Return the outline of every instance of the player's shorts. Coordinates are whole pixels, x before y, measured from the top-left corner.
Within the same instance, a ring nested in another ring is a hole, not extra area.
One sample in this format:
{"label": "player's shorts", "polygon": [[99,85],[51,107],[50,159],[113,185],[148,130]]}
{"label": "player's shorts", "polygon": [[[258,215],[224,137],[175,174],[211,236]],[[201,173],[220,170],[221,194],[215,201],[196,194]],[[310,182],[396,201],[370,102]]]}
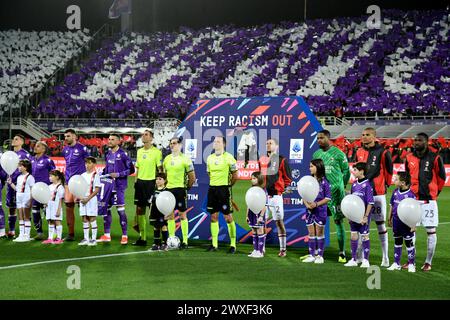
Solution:
{"label": "player's shorts", "polygon": [[135,205],[139,207],[144,208],[150,205],[149,201],[154,193],[156,182],[156,180],[144,180],[138,179],[135,184],[135,190],[134,201]]}
{"label": "player's shorts", "polygon": [[68,185],[65,185],[64,202],[67,203],[75,203],[75,197],[70,191],[68,187]]}
{"label": "player's shorts", "polygon": [[16,207],[17,209],[24,208],[29,208],[31,204],[31,194],[29,193],[17,193],[16,196]]}
{"label": "player's shorts", "polygon": [[268,208],[271,214],[273,220],[277,221],[285,219],[284,218],[284,212],[283,199],[281,195],[275,195],[273,196],[268,196]]}
{"label": "player's shorts", "polygon": [[331,189],[331,199],[327,204],[328,216],[332,216],[334,221],[339,221],[344,219],[345,217],[341,210],[341,206],[340,206],[342,201],[345,196],[345,190],[341,188]]}
{"label": "player's shorts", "polygon": [[207,209],[208,213],[212,214],[217,212],[221,212],[222,214],[227,215],[233,212],[231,200],[231,194],[229,186],[210,186],[208,190],[207,199],[208,197],[207,205]]}
{"label": "player's shorts", "polygon": [[394,238],[401,237],[408,240],[413,238],[414,236],[414,232],[411,232],[411,227],[410,227],[402,222],[398,217],[399,216],[394,216],[393,219],[393,232]]}
{"label": "player's shorts", "polygon": [[37,201],[33,199],[32,202],[32,208],[39,210],[43,208],[44,206],[44,205]]}
{"label": "player's shorts", "polygon": [[421,205],[422,209],[422,216],[421,221],[416,225],[420,226],[421,225],[425,227],[437,227],[439,223],[438,207],[437,202],[436,200],[431,200],[426,202],[418,200],[423,204]]}
{"label": "player's shorts", "polygon": [[117,191],[113,191],[110,198],[109,204],[110,208],[112,206],[124,206],[125,204],[125,190],[115,190]]}
{"label": "player's shorts", "polygon": [[52,208],[47,207],[46,212],[46,220],[53,220],[62,221],[63,219],[63,209],[61,209],[61,213],[59,217],[56,216],[56,212],[57,208],[52,207]]}
{"label": "player's shorts", "polygon": [[79,212],[80,216],[85,216],[94,217],[98,216],[98,206],[97,199],[98,198],[94,197],[85,205],[84,205],[80,202]]}
{"label": "player's shorts", "polygon": [[176,200],[176,203],[175,210],[178,210],[180,212],[185,212],[187,209],[187,190],[184,188],[171,188],[173,189],[168,189],[169,193],[170,191],[174,196]]}
{"label": "player's shorts", "polygon": [[386,218],[386,196],[384,195],[376,195],[378,196],[374,196],[374,204],[373,209],[371,215],[371,219],[376,222],[385,222]]}
{"label": "player's shorts", "polygon": [[8,208],[15,209],[16,207],[16,191],[9,185],[7,185],[6,200],[6,204]]}
{"label": "player's shorts", "polygon": [[309,226],[313,225],[324,226],[326,225],[327,219],[328,216],[326,211],[320,211],[316,213],[311,213],[308,209],[306,217],[306,225]]}
{"label": "player's shorts", "polygon": [[266,218],[264,213],[264,216],[261,218],[263,219],[258,219],[259,217],[260,216],[256,214],[249,210],[247,216],[249,227],[254,228],[260,228],[265,226]]}
{"label": "player's shorts", "polygon": [[349,221],[350,223],[350,228],[351,232],[357,232],[361,234],[362,235],[368,235],[370,226],[371,216],[369,215],[367,224],[362,225],[362,224],[351,221]]}
{"label": "player's shorts", "polygon": [[150,225],[151,225],[157,228],[161,228],[163,226],[167,226],[167,220],[165,220],[165,216],[158,210],[156,208],[152,208],[150,211],[150,216],[149,221],[150,219]]}

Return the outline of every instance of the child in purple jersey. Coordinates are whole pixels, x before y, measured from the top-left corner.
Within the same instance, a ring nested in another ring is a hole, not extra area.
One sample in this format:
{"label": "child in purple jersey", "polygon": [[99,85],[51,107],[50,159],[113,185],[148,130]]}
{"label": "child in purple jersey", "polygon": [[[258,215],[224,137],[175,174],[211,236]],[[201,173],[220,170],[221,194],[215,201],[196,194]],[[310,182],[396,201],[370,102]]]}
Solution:
{"label": "child in purple jersey", "polygon": [[345,264],[346,267],[358,267],[357,256],[358,240],[360,236],[362,238],[363,258],[360,268],[368,268],[370,265],[369,261],[370,247],[369,233],[370,215],[374,204],[373,189],[369,181],[365,176],[367,172],[367,164],[363,162],[358,162],[353,166],[355,178],[357,179],[352,186],[351,193],[358,196],[363,200],[365,207],[365,212],[362,221],[350,221],[351,233],[351,243],[352,259]]}
{"label": "child in purple jersey", "polygon": [[[254,250],[247,256],[254,258],[260,258],[264,257],[265,240],[266,236],[265,232],[266,212],[266,207],[264,207],[262,211],[258,213],[254,213],[249,209],[247,209],[247,221],[248,225],[252,228],[252,232],[253,244]],[[252,187],[253,186],[264,188],[264,178],[261,172],[253,172],[251,176]]]}
{"label": "child in purple jersey", "polygon": [[306,222],[309,235],[309,256],[303,259],[303,263],[313,263],[320,264],[324,263],[323,257],[325,240],[324,235],[324,228],[326,224],[328,214],[327,213],[327,204],[331,199],[331,192],[329,183],[325,177],[325,167],[324,162],[320,159],[315,159],[310,162],[310,173],[319,182],[319,192],[314,202],[310,202],[303,200],[304,204],[308,210]]}
{"label": "child in purple jersey", "polygon": [[399,172],[394,178],[394,183],[397,188],[393,193],[390,201],[389,226],[393,227],[394,241],[395,241],[394,250],[394,262],[387,270],[393,271],[402,269],[400,262],[402,254],[402,247],[404,241],[408,254],[408,272],[415,272],[415,248],[414,244],[415,228],[411,228],[402,222],[399,217],[397,211],[399,205],[401,201],[407,198],[411,198],[416,199],[415,194],[410,190],[411,178],[408,172]]}

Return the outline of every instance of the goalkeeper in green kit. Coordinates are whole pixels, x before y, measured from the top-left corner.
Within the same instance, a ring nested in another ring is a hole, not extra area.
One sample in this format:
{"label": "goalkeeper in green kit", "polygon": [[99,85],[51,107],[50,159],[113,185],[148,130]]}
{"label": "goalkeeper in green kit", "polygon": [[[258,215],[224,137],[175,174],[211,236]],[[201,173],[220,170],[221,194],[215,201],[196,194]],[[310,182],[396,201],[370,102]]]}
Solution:
{"label": "goalkeeper in green kit", "polygon": [[340,251],[338,261],[341,263],[346,263],[346,259],[344,246],[345,240],[344,216],[340,208],[341,201],[345,196],[345,189],[350,177],[350,172],[348,162],[345,154],[338,148],[330,145],[330,132],[327,130],[322,130],[317,134],[317,139],[320,149],[314,153],[312,159],[321,159],[325,165],[326,177],[330,184],[331,188],[331,200],[328,204],[329,215],[333,217],[336,227],[338,242]]}

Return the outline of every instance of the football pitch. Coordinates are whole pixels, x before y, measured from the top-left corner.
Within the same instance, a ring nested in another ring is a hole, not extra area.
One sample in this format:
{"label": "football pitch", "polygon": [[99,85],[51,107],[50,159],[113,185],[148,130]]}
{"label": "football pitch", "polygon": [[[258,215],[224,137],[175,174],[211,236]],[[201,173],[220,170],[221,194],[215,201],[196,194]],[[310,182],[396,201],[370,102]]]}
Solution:
{"label": "football pitch", "polygon": [[[425,273],[420,270],[426,255],[426,234],[424,228],[418,228],[416,245],[417,251],[417,273],[409,273],[405,270],[393,272],[381,268],[379,289],[369,289],[367,283],[372,274],[368,274],[366,269],[345,267],[337,262],[337,242],[334,226],[331,222],[331,247],[325,249],[325,263],[321,265],[300,263],[299,257],[307,253],[307,248],[288,248],[287,258],[278,258],[278,247],[268,247],[264,259],[252,259],[246,256],[253,248],[248,244],[238,244],[237,255],[226,254],[227,245],[223,243],[218,252],[205,252],[208,241],[190,241],[190,248],[185,251],[175,250],[167,252],[148,252],[149,247],[135,247],[130,244],[139,236],[131,227],[134,218],[133,191],[131,182],[126,198],[129,227],[129,244],[122,247],[119,242],[121,233],[115,208],[113,212],[112,241],[109,245],[100,243],[95,247],[81,247],[77,245],[82,233],[81,217],[76,216],[77,230],[77,241],[58,245],[43,245],[37,241],[26,243],[15,243],[10,240],[0,240],[0,299],[218,299],[222,300],[245,299],[270,300],[311,299],[450,299],[450,188],[445,188],[439,199],[440,221],[437,247],[431,272]],[[236,221],[246,227],[244,195],[249,186],[249,181],[239,181],[232,191],[241,211],[234,214]],[[381,251],[375,226],[372,222],[370,263],[378,266],[381,262]],[[71,266],[79,271],[80,289],[70,289],[73,273]],[[392,230],[389,229],[389,255],[392,264],[393,254]],[[351,245],[347,231],[346,244],[347,256]],[[149,246],[152,242],[152,228],[148,227]],[[103,230],[103,221],[99,218],[99,236]],[[406,251],[404,247],[402,263],[406,258]],[[64,235],[66,228],[64,221]]]}

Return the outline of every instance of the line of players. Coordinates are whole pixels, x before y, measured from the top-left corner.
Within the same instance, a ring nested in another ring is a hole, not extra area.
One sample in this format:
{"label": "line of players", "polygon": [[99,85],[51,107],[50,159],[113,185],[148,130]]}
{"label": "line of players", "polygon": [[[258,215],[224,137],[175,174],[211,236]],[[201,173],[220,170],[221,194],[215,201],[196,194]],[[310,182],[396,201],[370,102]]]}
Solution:
{"label": "line of players", "polygon": [[[106,156],[106,166],[100,177],[95,170],[95,159],[89,157],[86,147],[78,143],[75,131],[68,129],[65,133],[66,146],[62,152],[66,162],[65,179],[59,179],[58,183],[63,185],[66,180],[65,191],[58,194],[64,196],[68,229],[67,241],[74,241],[74,213],[75,199],[68,189],[67,182],[73,175],[84,174],[86,179],[91,182],[89,193],[85,196],[104,218],[104,234],[98,241],[111,242],[110,230],[112,220],[111,207],[116,206],[122,230],[121,244],[128,244],[127,223],[125,211],[125,191],[127,187],[127,178],[135,169],[129,157],[120,147],[120,136],[112,134],[109,138],[108,146],[110,150]],[[176,208],[179,212],[183,239],[181,248],[187,248],[188,233],[187,206],[187,191],[195,181],[195,174],[191,160],[181,153],[181,141],[177,138],[170,140],[172,153],[162,161],[162,152],[153,146],[153,133],[146,130],[142,136],[144,147],[138,150],[135,187],[136,221],[134,228],[141,234],[135,245],[147,245],[145,210],[156,191],[166,188],[176,196]],[[415,137],[415,152],[408,156],[405,169],[411,176],[411,188],[417,198],[423,202],[424,216],[422,223],[426,228],[428,236],[428,251],[423,270],[431,270],[431,264],[436,245],[436,228],[438,224],[437,196],[442,189],[445,179],[445,172],[441,158],[427,148],[428,136],[422,132]],[[216,137],[213,144],[214,152],[207,158],[207,166],[210,179],[207,210],[211,215],[211,229],[212,243],[207,251],[215,251],[218,247],[218,213],[222,211],[226,220],[231,241],[229,252],[236,252],[236,228],[232,215],[231,187],[237,179],[236,159],[226,151],[226,138]],[[383,254],[382,266],[389,267],[386,221],[386,189],[392,178],[393,166],[389,152],[376,142],[376,131],[370,127],[363,131],[362,138],[363,147],[357,151],[357,161],[368,165],[365,174],[373,190],[374,201],[370,216],[376,221]],[[330,184],[330,200],[320,205],[326,205],[328,214],[332,216],[336,226],[340,252],[338,261],[349,264],[345,256],[345,232],[340,204],[345,194],[345,188],[350,176],[346,156],[338,149],[330,145],[330,133],[324,129],[318,135],[319,150],[312,157],[323,161],[327,179]],[[280,248],[279,257],[286,257],[286,233],[283,221],[284,217],[282,196],[292,181],[289,166],[284,157],[278,154],[278,141],[270,138],[266,143],[267,155],[259,160],[260,169],[268,195],[268,208],[277,225]],[[16,135],[11,144],[21,160],[30,160],[32,165],[31,177],[36,181],[50,184],[49,175],[56,168],[53,162],[46,154],[46,145],[41,142],[36,144],[33,158],[23,149],[24,137]],[[7,191],[7,205],[9,209],[9,233],[5,234],[4,213],[0,210],[0,237],[14,237],[16,218],[14,185],[20,174],[19,170],[11,175]],[[155,238],[159,239],[161,231],[169,236],[175,235],[174,215],[164,220],[153,204],[150,216],[151,223],[155,228]],[[42,239],[41,205],[33,200],[32,206],[33,220],[38,234],[36,239]],[[20,226],[27,235],[31,226],[29,208],[25,207],[20,215]],[[94,233],[97,228],[95,219],[83,217],[83,229],[89,229],[89,222]],[[80,214],[86,216],[97,216],[97,210],[80,210]],[[152,248],[159,249],[165,243],[157,241]],[[96,237],[90,240],[85,236],[84,243],[93,244]],[[395,236],[396,248],[401,247],[399,237]],[[258,243],[258,232],[254,231],[254,243]],[[364,237],[358,237],[360,241],[358,247],[363,247]],[[166,180],[159,186],[155,185],[158,179]],[[315,203],[306,206],[313,212]],[[81,206],[86,205],[87,199],[81,199]],[[100,193],[99,202],[94,204],[97,199],[97,193]],[[319,225],[313,221],[308,227]],[[311,259],[310,255],[303,257],[307,261]],[[310,239],[316,239],[313,232]],[[167,175],[157,175],[165,171]]]}

